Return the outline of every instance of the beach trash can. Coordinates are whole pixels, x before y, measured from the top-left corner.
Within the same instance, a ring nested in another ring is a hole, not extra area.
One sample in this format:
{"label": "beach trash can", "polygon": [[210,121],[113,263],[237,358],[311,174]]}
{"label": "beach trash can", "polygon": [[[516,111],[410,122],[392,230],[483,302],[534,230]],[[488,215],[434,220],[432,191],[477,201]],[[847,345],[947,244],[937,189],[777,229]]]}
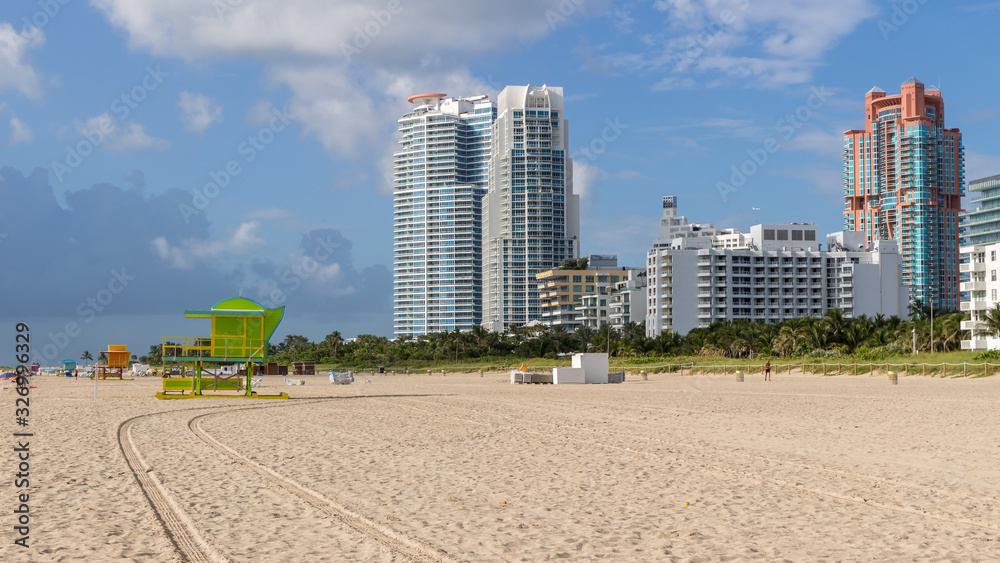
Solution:
{"label": "beach trash can", "polygon": [[888,378],[890,383],[894,385],[898,385],[898,377],[897,372],[893,371],[889,371],[888,374]]}
{"label": "beach trash can", "polygon": [[744,373],[741,371],[736,371],[736,381],[739,382],[744,382]]}
{"label": "beach trash can", "polygon": [[648,380],[648,376],[647,372],[643,370],[643,371],[640,372],[641,378],[644,381]]}

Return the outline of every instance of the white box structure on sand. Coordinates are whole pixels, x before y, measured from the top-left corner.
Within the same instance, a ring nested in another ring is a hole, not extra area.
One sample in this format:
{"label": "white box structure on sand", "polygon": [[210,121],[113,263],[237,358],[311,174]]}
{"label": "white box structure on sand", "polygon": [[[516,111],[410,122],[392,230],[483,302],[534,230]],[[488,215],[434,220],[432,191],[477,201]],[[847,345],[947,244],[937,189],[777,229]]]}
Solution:
{"label": "white box structure on sand", "polygon": [[582,384],[586,383],[585,373],[582,368],[570,367],[553,368],[553,384]]}
{"label": "white box structure on sand", "polygon": [[579,353],[572,356],[572,368],[582,368],[585,375],[585,383],[591,384],[600,383],[608,383],[609,365],[609,356],[605,353]]}

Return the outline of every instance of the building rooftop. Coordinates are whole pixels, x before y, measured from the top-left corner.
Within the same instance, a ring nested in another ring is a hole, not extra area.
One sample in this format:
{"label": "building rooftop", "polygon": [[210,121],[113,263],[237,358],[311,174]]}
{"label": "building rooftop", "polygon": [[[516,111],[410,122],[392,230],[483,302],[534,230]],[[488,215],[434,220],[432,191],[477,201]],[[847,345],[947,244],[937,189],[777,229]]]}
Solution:
{"label": "building rooftop", "polygon": [[909,79],[903,83],[903,85],[914,84],[918,84],[923,85],[923,83],[919,81],[919,80],[912,76]]}

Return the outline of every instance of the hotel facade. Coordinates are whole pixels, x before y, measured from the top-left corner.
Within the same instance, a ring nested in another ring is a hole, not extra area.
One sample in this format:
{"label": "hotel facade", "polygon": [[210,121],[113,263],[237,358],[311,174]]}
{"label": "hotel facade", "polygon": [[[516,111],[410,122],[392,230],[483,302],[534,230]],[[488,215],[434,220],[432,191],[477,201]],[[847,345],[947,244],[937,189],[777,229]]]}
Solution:
{"label": "hotel facade", "polygon": [[[895,241],[879,240],[867,246],[864,234],[850,231],[826,235],[827,250],[822,250],[815,225],[793,223],[754,225],[748,234],[730,228],[721,234],[677,237],[666,247],[661,236],[647,254],[647,276],[646,335],[654,338],[666,330],[684,334],[695,328],[705,328],[716,322],[744,319],[754,322],[776,323],[805,316],[822,316],[830,309],[840,309],[846,317],[880,314],[908,319],[909,292],[902,279],[902,260]],[[738,247],[733,240],[742,241]]]}

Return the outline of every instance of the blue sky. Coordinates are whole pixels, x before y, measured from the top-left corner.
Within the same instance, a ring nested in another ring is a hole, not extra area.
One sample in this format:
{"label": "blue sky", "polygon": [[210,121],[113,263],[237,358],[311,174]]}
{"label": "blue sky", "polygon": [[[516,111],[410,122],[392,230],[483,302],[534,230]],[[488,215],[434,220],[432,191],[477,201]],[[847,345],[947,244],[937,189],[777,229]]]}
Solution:
{"label": "blue sky", "polygon": [[[639,265],[657,232],[661,195],[678,194],[681,212],[696,221],[746,228],[753,222],[811,222],[832,233],[841,225],[841,133],[863,125],[863,94],[875,84],[894,94],[910,75],[942,88],[947,124],[965,135],[967,180],[1000,173],[1000,77],[994,32],[1000,17],[1000,2],[924,0],[659,0],[655,1],[517,0],[494,2],[391,0],[38,0],[0,5],[0,194],[2,198],[0,334],[12,335],[16,321],[31,322],[37,352],[54,361],[120,342],[141,353],[162,336],[196,336],[209,329],[182,316],[184,308],[205,308],[236,293],[288,307],[277,337],[296,332],[317,340],[335,329],[346,335],[391,333],[392,202],[388,173],[397,123],[411,93],[495,94],[507,84],[546,84],[564,87],[585,253],[617,253],[621,264]],[[771,138],[780,148],[759,165],[745,165]],[[13,363],[12,345],[0,350],[0,365]],[[754,170],[744,181],[734,177],[733,167]],[[719,183],[742,184],[720,194]]]}

